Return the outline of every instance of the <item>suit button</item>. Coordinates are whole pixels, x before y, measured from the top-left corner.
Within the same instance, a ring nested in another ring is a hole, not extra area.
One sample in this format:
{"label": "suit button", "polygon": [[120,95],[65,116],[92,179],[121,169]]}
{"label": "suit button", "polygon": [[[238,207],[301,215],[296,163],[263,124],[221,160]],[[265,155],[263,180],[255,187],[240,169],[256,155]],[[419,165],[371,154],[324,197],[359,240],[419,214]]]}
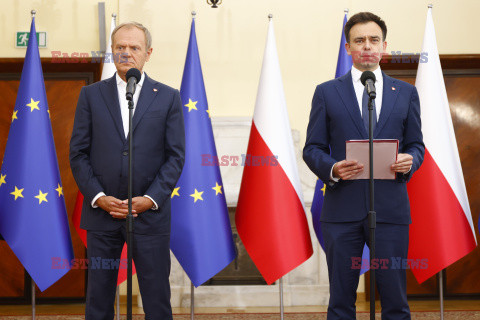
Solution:
{"label": "suit button", "polygon": [[125,150],[123,153],[123,156],[127,156],[128,154],[127,150],[126,152]]}

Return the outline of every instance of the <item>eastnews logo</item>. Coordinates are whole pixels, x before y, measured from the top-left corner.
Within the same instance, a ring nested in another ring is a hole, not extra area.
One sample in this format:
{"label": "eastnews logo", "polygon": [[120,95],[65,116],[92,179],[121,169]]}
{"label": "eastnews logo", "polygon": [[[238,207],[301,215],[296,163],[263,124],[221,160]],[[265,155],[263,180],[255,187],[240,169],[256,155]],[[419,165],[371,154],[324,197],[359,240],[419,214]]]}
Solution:
{"label": "eastnews logo", "polygon": [[[428,63],[428,52],[413,53],[398,51],[391,51],[391,56],[390,63]],[[367,54],[363,53],[360,51],[352,51],[351,53],[352,61],[355,63],[385,63],[389,62],[387,58],[388,54],[386,53],[370,52]]]}
{"label": "eastnews logo", "polygon": [[278,156],[274,155],[270,156],[253,156],[249,154],[242,154],[241,156],[235,155],[224,155],[220,157],[209,154],[201,154],[201,165],[204,166],[279,166]]}
{"label": "eastnews logo", "polygon": [[52,269],[88,269],[89,265],[91,269],[114,270],[121,269],[127,269],[127,259],[106,259],[99,257],[93,257],[89,260],[90,259],[83,259],[75,258],[70,260],[57,257],[52,257]]}
{"label": "eastnews logo", "polygon": [[[128,56],[124,53],[115,53],[117,54],[110,53],[106,53],[99,51],[91,51],[91,55],[87,52],[72,52],[72,53],[57,51],[51,51],[52,55],[52,63],[121,63],[128,62]],[[92,60],[86,60],[90,58]]]}
{"label": "eastnews logo", "polygon": [[399,257],[384,258],[382,259],[376,258],[371,261],[371,264],[369,259],[362,259],[362,257],[352,257],[351,259],[352,263],[351,268],[354,269],[360,269],[364,266],[370,265],[370,269],[419,269],[423,270],[428,268],[428,259],[407,259]]}

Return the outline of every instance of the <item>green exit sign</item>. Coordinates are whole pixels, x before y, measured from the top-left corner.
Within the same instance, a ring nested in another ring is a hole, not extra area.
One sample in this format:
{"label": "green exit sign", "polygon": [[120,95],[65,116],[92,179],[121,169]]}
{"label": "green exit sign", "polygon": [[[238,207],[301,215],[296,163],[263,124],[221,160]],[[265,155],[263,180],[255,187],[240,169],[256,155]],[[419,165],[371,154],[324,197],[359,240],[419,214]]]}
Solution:
{"label": "green exit sign", "polygon": [[[28,45],[28,41],[30,32],[16,32],[16,43],[15,47],[18,48],[26,48]],[[46,48],[47,46],[47,33],[45,32],[36,32],[38,47],[41,48]]]}

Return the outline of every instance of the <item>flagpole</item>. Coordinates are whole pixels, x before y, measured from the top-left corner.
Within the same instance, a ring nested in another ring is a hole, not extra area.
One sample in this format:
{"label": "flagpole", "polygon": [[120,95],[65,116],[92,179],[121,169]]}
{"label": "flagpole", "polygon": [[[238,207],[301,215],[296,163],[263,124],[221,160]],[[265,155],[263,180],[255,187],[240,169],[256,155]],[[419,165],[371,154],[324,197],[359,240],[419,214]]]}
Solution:
{"label": "flagpole", "polygon": [[[195,316],[194,315],[195,302],[194,295],[194,286],[192,281],[191,283],[191,298],[190,315],[190,319],[193,320],[194,320]],[[192,20],[195,20],[196,16],[196,12],[194,11],[191,12],[192,18]]]}
{"label": "flagpole", "polygon": [[[443,320],[444,320],[444,301],[443,282],[443,270],[445,269],[443,269],[439,272],[438,283],[439,289],[440,307],[440,319]],[[429,5],[428,3],[428,8],[431,9],[433,8],[433,4],[431,2]]]}
{"label": "flagpole", "polygon": [[280,319],[283,320],[284,320],[284,311],[283,294],[283,277],[281,277],[279,283],[280,302]]}
{"label": "flagpole", "polygon": [[[375,260],[376,248],[376,241],[375,237],[376,229],[376,213],[374,209],[375,198],[374,193],[374,168],[373,145],[373,123],[376,122],[376,115],[374,114],[375,102],[375,94],[369,96],[368,102],[369,120],[369,205],[368,220],[370,232],[370,263]],[[375,320],[375,269],[370,267],[370,319]]]}
{"label": "flagpole", "polygon": [[[443,269],[438,273],[439,275],[438,280],[440,304],[440,319],[443,320],[444,320],[444,298],[443,279],[443,273],[444,269]],[[433,4],[431,2],[429,5],[428,3],[428,8],[431,9],[433,8]]]}
{"label": "flagpole", "polygon": [[117,309],[116,316],[117,320],[120,320],[120,290],[119,285],[117,285],[116,296],[116,303]]}
{"label": "flagpole", "polygon": [[[31,284],[32,302],[32,320],[35,320],[36,316],[36,286],[34,281],[32,277],[31,280]],[[32,17],[35,14],[33,10],[32,11]]]}
{"label": "flagpole", "polygon": [[444,269],[439,272],[438,283],[439,281],[439,287],[440,305],[440,319],[443,320],[444,320],[444,301],[443,282],[443,273]]}
{"label": "flagpole", "polygon": [[191,320],[194,320],[194,286],[192,281],[191,284],[191,301],[190,316]]}
{"label": "flagpole", "polygon": [[[32,320],[35,320],[36,318],[36,287],[35,282],[31,276],[31,287],[32,305]],[[31,10],[31,16],[32,20],[34,19],[36,14],[36,10]]]}
{"label": "flagpole", "polygon": [[[280,319],[283,320],[284,320],[284,310],[283,291],[283,277],[281,277],[279,281],[279,290],[280,308]],[[271,22],[273,18],[273,14],[269,14],[268,16],[269,22]]]}
{"label": "flagpole", "polygon": [[[279,290],[280,308],[280,319],[283,320],[284,318],[284,311],[283,292],[283,278],[282,276],[279,280]],[[269,13],[271,14],[268,15],[269,23],[271,22],[273,18],[273,14]]]}
{"label": "flagpole", "polygon": [[[117,310],[116,319],[119,320],[120,320],[120,285],[117,284],[116,295],[116,302]],[[117,17],[116,13],[112,13],[111,17],[114,19],[116,26],[116,17]],[[112,31],[114,30],[110,30],[110,34]]]}

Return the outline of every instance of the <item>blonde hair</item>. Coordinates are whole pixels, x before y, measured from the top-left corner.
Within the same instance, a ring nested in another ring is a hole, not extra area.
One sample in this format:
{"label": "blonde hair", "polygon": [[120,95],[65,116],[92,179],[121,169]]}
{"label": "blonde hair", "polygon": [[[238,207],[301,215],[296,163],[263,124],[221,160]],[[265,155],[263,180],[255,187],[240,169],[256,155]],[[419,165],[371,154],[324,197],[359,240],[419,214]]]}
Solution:
{"label": "blonde hair", "polygon": [[143,31],[145,36],[146,48],[146,50],[150,49],[152,42],[152,38],[150,33],[148,29],[140,23],[133,21],[129,22],[123,23],[115,27],[115,28],[112,32],[111,37],[112,45],[114,42],[114,37],[117,31],[122,28],[125,27],[130,28],[135,27]]}

